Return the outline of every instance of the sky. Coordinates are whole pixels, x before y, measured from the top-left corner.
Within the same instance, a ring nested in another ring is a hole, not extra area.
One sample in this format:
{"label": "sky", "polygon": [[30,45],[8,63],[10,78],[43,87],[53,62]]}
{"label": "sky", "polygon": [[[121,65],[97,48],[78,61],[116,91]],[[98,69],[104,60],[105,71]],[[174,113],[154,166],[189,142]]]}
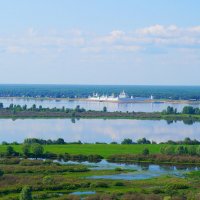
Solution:
{"label": "sky", "polygon": [[200,69],[200,0],[194,0],[77,0],[19,0],[15,1],[11,0],[0,0],[0,84],[12,83],[23,84],[96,84],[129,85],[200,85],[199,73]]}

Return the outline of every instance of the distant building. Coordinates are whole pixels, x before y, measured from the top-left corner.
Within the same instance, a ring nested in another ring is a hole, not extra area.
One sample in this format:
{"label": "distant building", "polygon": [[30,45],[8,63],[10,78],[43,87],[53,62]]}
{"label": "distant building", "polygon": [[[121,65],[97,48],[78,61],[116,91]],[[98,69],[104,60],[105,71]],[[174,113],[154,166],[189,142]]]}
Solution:
{"label": "distant building", "polygon": [[88,100],[94,101],[105,102],[127,102],[142,101],[150,99],[153,99],[153,96],[149,97],[151,98],[139,97],[132,97],[134,96],[129,97],[125,92],[126,91],[122,91],[118,96],[115,96],[113,93],[111,96],[105,95],[100,96],[98,93],[94,93],[93,96],[90,96],[89,95]]}

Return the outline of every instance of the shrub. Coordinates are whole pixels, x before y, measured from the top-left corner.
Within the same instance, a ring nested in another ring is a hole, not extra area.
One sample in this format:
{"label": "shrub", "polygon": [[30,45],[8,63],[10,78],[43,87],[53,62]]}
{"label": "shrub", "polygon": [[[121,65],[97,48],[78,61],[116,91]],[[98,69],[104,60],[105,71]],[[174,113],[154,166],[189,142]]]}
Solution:
{"label": "shrub", "polygon": [[188,149],[188,154],[192,156],[196,155],[198,153],[196,152],[197,150],[195,146],[188,146],[187,151]]}
{"label": "shrub", "polygon": [[200,156],[200,145],[199,145],[196,150],[196,154]]}
{"label": "shrub", "polygon": [[30,145],[28,144],[24,144],[22,147],[22,151],[24,156],[29,156],[30,152]]}
{"label": "shrub", "polygon": [[44,150],[42,146],[43,145],[41,145],[37,143],[34,144],[30,147],[32,147],[32,151],[34,155],[34,156],[36,159],[41,156],[42,156]]}
{"label": "shrub", "polygon": [[149,150],[150,149],[146,148],[142,151],[142,155],[149,155]]}
{"label": "shrub", "polygon": [[12,156],[15,152],[12,146],[7,146],[6,151],[6,155],[8,156]]}
{"label": "shrub", "polygon": [[22,190],[20,194],[20,200],[32,200],[31,188],[27,186],[25,186]]}
{"label": "shrub", "polygon": [[116,186],[124,186],[124,183],[122,182],[117,182],[113,185]]}
{"label": "shrub", "polygon": [[3,158],[5,159],[0,159],[0,164],[9,165],[15,165],[20,163],[20,159],[18,158],[11,158],[7,159],[9,158]]}
{"label": "shrub", "polygon": [[177,146],[175,149],[175,154],[178,155],[184,155],[188,153],[187,147],[181,146]]}
{"label": "shrub", "polygon": [[44,164],[43,163],[43,161],[41,160],[35,160],[23,159],[22,161],[21,159],[20,165],[25,166],[36,166]]}
{"label": "shrub", "polygon": [[50,185],[54,184],[54,178],[51,176],[45,176],[42,181],[44,185],[45,183],[45,185],[48,184],[46,185]]}
{"label": "shrub", "polygon": [[123,169],[119,167],[117,167],[116,166],[115,171],[123,171]]}
{"label": "shrub", "polygon": [[183,189],[187,189],[190,187],[186,184],[180,183],[171,183],[166,185],[166,189],[171,190]]}
{"label": "shrub", "polygon": [[98,182],[95,184],[95,188],[96,187],[108,188],[110,186],[105,182]]}
{"label": "shrub", "polygon": [[161,151],[162,154],[170,155],[174,155],[175,153],[175,146],[171,145],[167,145],[167,146],[162,147],[160,151]]}

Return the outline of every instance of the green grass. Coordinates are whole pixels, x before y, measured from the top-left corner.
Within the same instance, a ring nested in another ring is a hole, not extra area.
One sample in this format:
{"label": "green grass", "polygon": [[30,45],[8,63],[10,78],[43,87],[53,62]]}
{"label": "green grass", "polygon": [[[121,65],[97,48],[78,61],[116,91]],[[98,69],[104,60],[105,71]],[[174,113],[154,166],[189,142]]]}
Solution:
{"label": "green grass", "polygon": [[[159,153],[160,151],[161,146],[164,146],[161,144],[149,144],[145,145],[141,144],[130,145],[110,144],[67,144],[65,145],[44,145],[44,147],[45,151],[46,151],[58,154],[68,153],[71,154],[82,154],[86,155],[93,154],[97,154],[102,156],[106,158],[111,155],[118,154],[141,154],[144,148],[148,148],[151,154]],[[12,145],[15,151],[20,152],[21,152],[22,146],[23,145]],[[0,152],[5,152],[7,146],[5,145],[0,145]]]}

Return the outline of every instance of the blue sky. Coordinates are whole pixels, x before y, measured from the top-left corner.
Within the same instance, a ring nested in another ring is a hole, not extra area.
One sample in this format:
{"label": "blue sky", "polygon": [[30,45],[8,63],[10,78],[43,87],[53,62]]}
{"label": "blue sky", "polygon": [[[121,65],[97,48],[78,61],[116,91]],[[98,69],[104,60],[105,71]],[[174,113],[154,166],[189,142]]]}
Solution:
{"label": "blue sky", "polygon": [[0,0],[0,24],[1,28],[0,35],[0,83],[40,83],[63,84],[120,84],[143,85],[200,85],[199,73],[200,63],[200,1],[196,0],[97,0],[22,0],[15,1],[9,0]]}

